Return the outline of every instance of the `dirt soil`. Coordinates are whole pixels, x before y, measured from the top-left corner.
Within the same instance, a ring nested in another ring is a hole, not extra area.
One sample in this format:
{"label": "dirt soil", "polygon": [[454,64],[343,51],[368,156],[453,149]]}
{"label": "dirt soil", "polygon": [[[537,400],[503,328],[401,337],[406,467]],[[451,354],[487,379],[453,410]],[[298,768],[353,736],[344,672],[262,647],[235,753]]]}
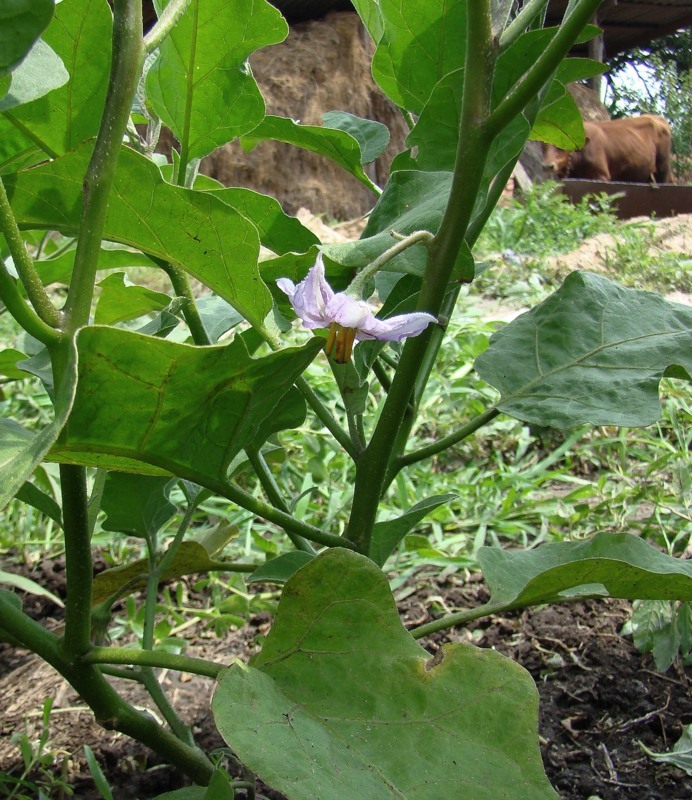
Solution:
{"label": "dirt soil", "polygon": [[[640,654],[618,634],[630,611],[626,601],[582,602],[523,611],[479,621],[471,628],[442,633],[422,642],[433,654],[444,641],[463,641],[495,649],[521,663],[534,678],[541,698],[539,732],[546,773],[563,800],[692,800],[692,781],[681,770],[654,762],[640,748],[639,741],[654,751],[669,750],[681,735],[683,726],[692,723],[691,671],[676,663],[665,675],[657,672],[650,656]],[[40,728],[41,708],[46,696],[55,699],[50,725],[50,748],[60,758],[76,797],[92,800],[99,798],[85,763],[83,744],[91,744],[113,789],[114,800],[144,800],[186,784],[184,778],[141,746],[118,734],[101,730],[78,697],[52,669],[24,650],[0,644],[0,694],[3,710],[0,720],[0,770],[13,774],[21,773],[21,757],[11,735],[24,732],[35,738]],[[421,571],[409,581],[399,606],[403,621],[410,627],[434,618],[444,606],[451,611],[475,606],[487,600],[487,591],[479,576],[457,573],[440,576],[431,571]],[[209,707],[212,681],[168,672],[162,677],[167,692],[207,750],[224,746],[213,725]],[[191,630],[189,654],[223,662],[252,655],[271,625],[271,617],[265,613],[253,616],[243,628],[220,639],[200,626]],[[43,561],[31,575],[60,596],[64,594],[62,563]],[[50,628],[60,625],[61,610],[51,603],[28,596],[29,611]],[[113,679],[132,703],[145,705],[144,697],[136,684]],[[281,800],[282,795],[260,785],[259,798]]]}

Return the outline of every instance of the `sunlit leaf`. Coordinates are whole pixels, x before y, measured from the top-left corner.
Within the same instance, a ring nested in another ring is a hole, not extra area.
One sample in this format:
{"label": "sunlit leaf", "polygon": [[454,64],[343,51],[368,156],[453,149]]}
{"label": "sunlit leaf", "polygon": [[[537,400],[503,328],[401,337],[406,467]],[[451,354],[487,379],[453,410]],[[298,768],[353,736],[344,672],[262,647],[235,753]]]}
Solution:
{"label": "sunlit leaf", "polygon": [[[264,117],[264,102],[247,63],[248,56],[258,48],[283,41],[289,30],[279,11],[264,0],[192,0],[184,15],[161,45],[159,57],[147,75],[147,100],[182,145],[182,156],[185,161],[205,156],[218,147],[255,127]],[[156,2],[159,9],[168,3]]]}
{"label": "sunlit leaf", "polygon": [[6,95],[0,99],[0,111],[5,111],[12,108],[37,99],[65,84],[70,79],[62,61],[52,49],[43,40],[38,40],[22,63],[18,66],[12,74],[11,81]]}
{"label": "sunlit leaf", "polygon": [[576,272],[570,275],[556,293],[494,334],[489,347],[474,363],[481,378],[500,390],[502,396],[498,406],[503,411],[525,421],[565,429],[580,424],[641,426],[655,422],[660,416],[658,385],[667,367],[677,365],[689,376],[692,372],[692,308],[668,302],[655,293],[626,289],[595,274]]}
{"label": "sunlit leaf", "polygon": [[286,584],[273,625],[261,651],[248,666],[235,662],[223,674],[211,704],[215,721],[226,742],[251,770],[292,800],[313,797],[328,800],[348,798],[434,800],[453,789],[477,800],[549,800],[557,799],[543,772],[537,740],[537,692],[531,678],[521,667],[493,651],[466,645],[445,645],[434,659],[402,627],[386,577],[368,558],[334,548],[304,565]]}
{"label": "sunlit leaf", "polygon": [[230,345],[199,348],[112,328],[90,327],[79,333],[80,367],[76,401],[66,429],[50,455],[56,460],[141,472],[177,475],[200,485],[224,486],[226,471],[233,457],[257,435],[259,427],[274,411],[295,380],[312,360],[322,344],[315,338],[300,348],[291,348],[260,358],[250,357],[241,338],[236,338]]}

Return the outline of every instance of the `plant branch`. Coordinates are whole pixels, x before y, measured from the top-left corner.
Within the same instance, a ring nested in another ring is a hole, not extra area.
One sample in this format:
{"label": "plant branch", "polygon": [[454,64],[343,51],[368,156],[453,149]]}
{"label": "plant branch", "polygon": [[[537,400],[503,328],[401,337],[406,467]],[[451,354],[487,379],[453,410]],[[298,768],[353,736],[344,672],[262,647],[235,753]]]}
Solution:
{"label": "plant branch", "polygon": [[12,212],[4,184],[0,177],[0,229],[4,235],[14,262],[15,267],[29,299],[39,317],[48,325],[54,328],[58,327],[62,316],[52,303],[35,268],[34,263],[27,250]]}
{"label": "plant branch", "polygon": [[299,377],[296,381],[295,384],[305,400],[318,418],[350,457],[354,460],[358,457],[358,452],[356,447],[349,435],[339,424],[328,409],[322,402],[316,393],[303,377]]}
{"label": "plant branch", "polygon": [[410,453],[400,456],[395,463],[397,473],[403,468],[431,457],[461,442],[498,416],[500,412],[496,407],[492,407],[474,418],[450,434],[428,445]]}
{"label": "plant branch", "polygon": [[562,24],[546,49],[510,92],[502,100],[489,117],[487,125],[488,135],[494,137],[504,128],[538,95],[549,76],[559,65],[580,33],[601,5],[602,0],[582,0]]}
{"label": "plant branch", "polygon": [[513,44],[536,20],[545,10],[548,5],[548,0],[528,0],[512,22],[506,28],[502,34],[499,43],[501,52],[505,50]]}
{"label": "plant branch", "polygon": [[186,11],[190,3],[190,0],[171,0],[162,12],[161,17],[144,38],[145,52],[149,54],[159,47],[162,42],[169,34]]}
{"label": "plant branch", "polygon": [[[274,507],[285,513],[290,514],[290,509],[286,503],[261,451],[253,448],[246,448],[246,454],[268,498]],[[305,538],[290,531],[285,532],[296,548],[314,555],[315,550]]]}
{"label": "plant branch", "polygon": [[92,647],[90,651],[83,655],[81,659],[82,663],[95,664],[130,665],[156,667],[195,674],[215,679],[226,666],[202,659],[175,654],[160,650],[141,650],[133,648],[117,647]]}
{"label": "plant branch", "polygon": [[56,330],[45,323],[36,313],[32,307],[28,304],[19,291],[15,280],[8,272],[2,260],[0,260],[0,298],[14,319],[32,336],[47,346],[57,343],[59,339],[59,334]]}
{"label": "plant branch", "polygon": [[168,262],[156,259],[171,281],[175,295],[188,301],[182,306],[182,312],[195,344],[204,346],[212,344],[199,313],[187,274],[183,270]]}

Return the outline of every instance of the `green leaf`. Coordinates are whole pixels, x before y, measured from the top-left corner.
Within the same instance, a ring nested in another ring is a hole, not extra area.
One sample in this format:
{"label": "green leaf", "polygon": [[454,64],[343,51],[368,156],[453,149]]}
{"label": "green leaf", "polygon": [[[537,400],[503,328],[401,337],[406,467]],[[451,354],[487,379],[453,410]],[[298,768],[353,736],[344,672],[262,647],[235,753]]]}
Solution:
{"label": "green leaf", "polygon": [[[145,586],[149,568],[147,557],[134,562],[105,570],[97,575],[94,579],[92,591],[92,605],[98,605],[119,594],[126,586],[130,595]],[[180,545],[173,559],[162,576],[163,581],[172,581],[188,575],[213,571],[228,571],[229,563],[211,558],[205,547],[197,541],[184,541]]]}
{"label": "green leaf", "polygon": [[125,273],[116,273],[110,275],[99,283],[101,290],[94,317],[95,324],[107,325],[134,319],[143,315],[164,309],[169,305],[171,298],[166,294],[154,291],[146,287],[131,284],[126,278]]}
{"label": "green leaf", "polygon": [[301,347],[283,350],[261,358],[250,358],[240,337],[228,345],[199,348],[112,328],[93,327],[83,329],[78,336],[80,359],[77,395],[69,422],[51,454],[53,460],[157,474],[173,474],[210,488],[226,485],[226,471],[233,457],[252,441],[264,420],[273,413],[292,384],[311,362],[322,343],[314,338]]}
{"label": "green leaf", "polygon": [[56,394],[54,418],[47,426],[37,433],[27,431],[14,421],[5,419],[0,420],[0,509],[4,508],[29,478],[55,442],[69,415],[75,395],[77,380],[76,353],[72,353],[65,370],[65,376]]}
{"label": "green leaf", "polygon": [[292,386],[283,396],[275,411],[263,420],[260,424],[250,446],[255,449],[260,450],[268,439],[279,431],[298,428],[304,423],[307,412],[307,406],[300,391]]}
{"label": "green leaf", "polygon": [[371,800],[436,800],[454,788],[477,800],[539,800],[558,799],[543,773],[537,739],[537,692],[531,678],[521,667],[495,652],[466,645],[445,645],[434,659],[402,627],[386,577],[367,557],[334,548],[308,562],[286,583],[275,621],[262,650],[247,666],[235,662],[223,673],[212,702],[214,718],[223,738],[246,766],[292,800],[360,798]]}
{"label": "green leaf", "polygon": [[346,170],[371,189],[373,183],[363,170],[361,162],[361,147],[358,141],[348,133],[335,128],[306,125],[301,125],[291,119],[271,115],[267,115],[260,124],[249,133],[241,137],[241,143],[245,151],[250,151],[260,142],[269,140],[284,142],[327,157]]}
{"label": "green leaf", "polygon": [[639,741],[639,744],[643,751],[654,760],[660,763],[666,763],[675,766],[692,776],[692,723],[683,728],[683,732],[680,738],[675,744],[672,751],[667,753],[657,753],[652,751]]}
{"label": "green leaf", "polygon": [[[8,590],[0,589],[0,598],[12,605],[18,610],[22,610],[22,602],[18,595],[13,592]],[[0,625],[0,640],[7,641],[17,644],[16,640]]]}
{"label": "green leaf", "polygon": [[377,45],[372,64],[373,76],[380,87],[396,104],[419,115],[434,87],[441,78],[464,64],[466,44],[466,0],[449,0],[444,3],[430,2],[422,3],[418,0],[379,0],[376,11],[370,0],[354,0],[354,5]]}
{"label": "green leaf", "polygon": [[99,0],[73,0],[56,4],[54,18],[42,37],[68,68],[69,80],[59,88],[36,100],[13,109],[4,114],[7,121],[30,133],[31,139],[43,150],[43,158],[47,155],[51,157],[65,153],[97,133],[104,104],[111,58],[111,41],[112,15],[107,4]]}
{"label": "green leaf", "polygon": [[677,365],[689,376],[692,372],[692,308],[672,303],[653,293],[627,289],[594,274],[574,272],[555,294],[493,335],[489,347],[475,362],[476,369],[482,378],[500,390],[502,395],[498,408],[526,422],[566,429],[584,423],[599,425],[649,425],[661,416],[658,389],[660,378],[670,365]]}
{"label": "green leaf", "polygon": [[13,72],[7,94],[0,101],[0,111],[4,111],[37,99],[68,82],[69,76],[60,58],[46,43],[39,39],[21,64]]}
{"label": "green leaf", "polygon": [[243,188],[227,188],[209,192],[214,196],[235,209],[241,215],[252,221],[258,230],[261,244],[278,255],[282,255],[292,252],[303,253],[319,242],[318,237],[295,218],[285,213],[278,201],[271,197]]}
{"label": "green leaf", "polygon": [[359,144],[361,151],[361,164],[368,164],[375,160],[384,152],[388,145],[390,136],[388,128],[382,123],[367,119],[363,119],[344,111],[331,111],[320,115],[325,127],[341,130],[353,137]]}
{"label": "green leaf", "polygon": [[493,547],[482,547],[477,555],[492,596],[488,608],[499,606],[521,607],[559,601],[576,594],[573,590],[579,587],[588,587],[581,593],[585,596],[608,594],[613,597],[628,599],[650,599],[655,600],[692,599],[692,563],[666,555],[636,536],[628,534],[600,533],[585,541],[548,543],[529,551],[507,551]]}
{"label": "green leaf", "polygon": [[268,561],[253,572],[250,576],[245,579],[247,583],[259,582],[280,583],[284,583],[299,569],[314,557],[307,552],[296,550],[281,555]]}
{"label": "green leaf", "polygon": [[2,570],[0,570],[0,584],[12,586],[22,591],[38,596],[45,597],[63,609],[64,605],[61,599],[31,579]]}
{"label": "green leaf", "polygon": [[[183,158],[186,162],[201,157],[255,127],[263,118],[265,109],[264,102],[247,63],[249,55],[259,48],[284,41],[289,28],[279,12],[264,0],[192,0],[186,12],[160,47],[159,57],[146,76],[147,98],[154,110],[181,143]],[[159,9],[168,3],[156,2]]]}
{"label": "green leaf", "polygon": [[0,6],[0,75],[4,75],[17,67],[29,52],[38,38],[50,22],[55,8],[54,0],[12,0]]}
{"label": "green leaf", "polygon": [[[185,189],[166,183],[155,164],[129,148],[122,148],[105,225],[104,238],[141,250],[149,256],[172,263],[197,278],[226,300],[248,320],[260,326],[272,307],[271,295],[260,279],[258,267],[259,239],[254,225],[230,206],[208,193]],[[60,230],[67,235],[76,235],[81,221],[82,183],[92,145],[86,144],[61,158],[6,179],[6,187],[15,215],[23,227]]]}
{"label": "green leaf", "polygon": [[[103,247],[99,255],[99,270],[138,267],[146,267],[160,269],[160,265],[155,262],[149,257],[140,252],[117,245],[111,244]],[[71,277],[77,248],[72,247],[54,257],[35,261],[35,266],[43,284],[47,285],[55,283],[69,284]]]}
{"label": "green leaf", "polygon": [[53,497],[42,491],[34,484],[26,481],[14,497],[19,500],[33,507],[54,521],[58,525],[62,527],[62,515],[60,507]]}
{"label": "green leaf", "polygon": [[8,348],[0,351],[0,374],[12,380],[21,380],[28,377],[28,373],[17,366],[17,363],[27,358],[26,354],[13,348]]}
{"label": "green leaf", "polygon": [[377,565],[383,566],[388,558],[396,547],[407,534],[433,510],[458,496],[454,494],[445,494],[431,497],[419,502],[401,516],[397,518],[376,523],[373,528],[372,540],[370,556]]}
{"label": "green leaf", "polygon": [[572,96],[559,81],[554,81],[545,103],[539,112],[531,132],[532,139],[551,143],[563,149],[577,149],[584,146],[585,138],[582,116]]}
{"label": "green leaf", "polygon": [[176,506],[170,502],[168,496],[170,488],[170,478],[146,476],[112,472],[108,474],[105,482],[101,504],[101,510],[105,512],[106,518],[102,526],[104,530],[118,532],[137,537],[150,537],[160,530],[176,511]]}

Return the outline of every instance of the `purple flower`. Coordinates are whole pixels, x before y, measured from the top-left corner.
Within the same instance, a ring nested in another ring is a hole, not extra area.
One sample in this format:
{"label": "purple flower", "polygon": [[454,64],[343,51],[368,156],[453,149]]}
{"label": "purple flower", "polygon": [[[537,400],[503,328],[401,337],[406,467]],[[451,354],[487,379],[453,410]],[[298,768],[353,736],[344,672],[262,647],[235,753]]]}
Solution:
{"label": "purple flower", "polygon": [[355,340],[377,339],[383,341],[399,341],[419,334],[432,322],[437,320],[429,313],[419,312],[400,315],[381,320],[375,317],[368,303],[357,299],[344,292],[335,293],[326,281],[323,260],[320,254],[304,280],[296,286],[289,278],[278,279],[277,285],[288,297],[303,326],[309,329],[329,328],[329,334],[325,350],[328,356],[334,351],[334,360],[338,363],[345,363],[349,361]]}

